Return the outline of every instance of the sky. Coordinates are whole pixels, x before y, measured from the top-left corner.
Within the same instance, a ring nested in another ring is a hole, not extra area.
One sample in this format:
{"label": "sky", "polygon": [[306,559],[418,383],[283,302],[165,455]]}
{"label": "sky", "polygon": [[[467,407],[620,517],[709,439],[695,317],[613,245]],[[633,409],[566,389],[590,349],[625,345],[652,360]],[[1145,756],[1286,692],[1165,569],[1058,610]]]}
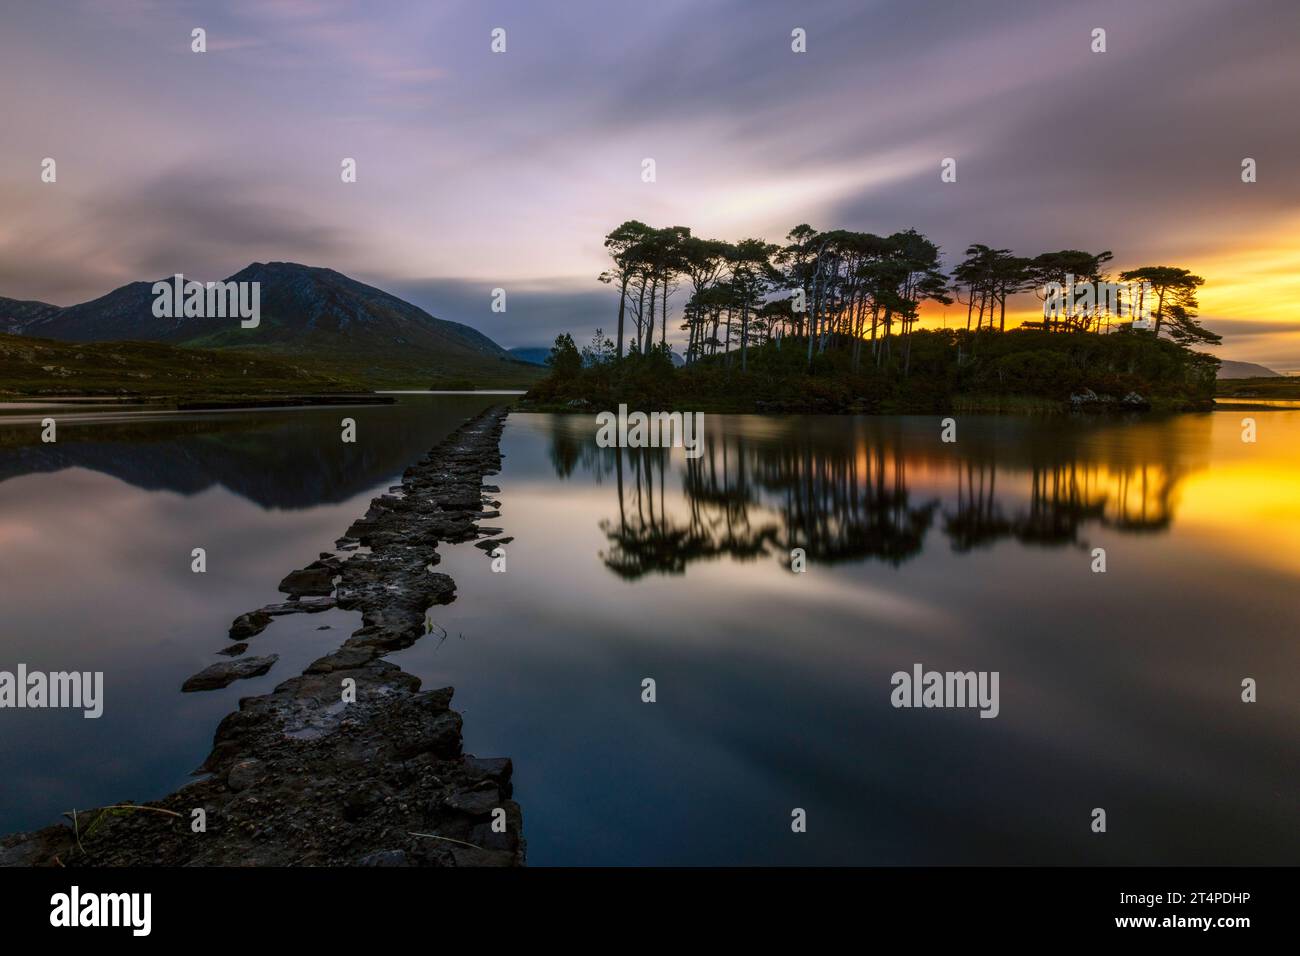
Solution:
{"label": "sky", "polygon": [[[200,280],[224,278],[253,261],[283,260],[333,268],[484,332],[506,347],[544,345],[565,330],[581,342],[615,322],[618,295],[595,279],[608,263],[602,237],[624,219],[691,227],[696,236],[780,240],[797,224],[885,233],[915,227],[941,245],[949,268],[976,241],[1030,255],[1062,248],[1113,251],[1112,269],[1174,264],[1205,276],[1200,315],[1224,340],[1219,356],[1300,373],[1300,57],[1300,4],[1293,0],[981,0],[974,2],[831,0],[425,0],[364,3],[327,0],[233,0],[218,4],[165,0],[3,0],[0,46],[0,296],[72,305],[129,282],[181,273]],[[928,309],[925,325],[964,322],[963,307]],[[957,159],[957,182],[940,182],[940,163]],[[191,30],[206,30],[207,53],[191,52]],[[356,159],[357,182],[341,182],[342,159]],[[41,182],[41,161],[56,159],[57,182]],[[1241,161],[1256,160],[1257,182],[1241,182]],[[793,29],[806,30],[807,53],[791,51]],[[506,312],[491,311],[493,288],[506,289]],[[506,52],[492,52],[492,29],[505,29]],[[1106,52],[1092,52],[1094,28],[1106,30]],[[655,182],[642,181],[643,159],[655,159]],[[1015,314],[1030,318],[1031,298]]]}

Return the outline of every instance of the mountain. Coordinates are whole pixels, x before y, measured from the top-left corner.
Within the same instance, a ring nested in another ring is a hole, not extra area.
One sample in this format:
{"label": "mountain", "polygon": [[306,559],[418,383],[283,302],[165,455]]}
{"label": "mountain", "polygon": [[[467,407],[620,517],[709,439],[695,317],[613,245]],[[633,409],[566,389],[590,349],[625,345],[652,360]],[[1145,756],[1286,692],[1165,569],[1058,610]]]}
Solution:
{"label": "mountain", "polygon": [[27,327],[51,316],[60,310],[59,306],[37,301],[25,301],[0,297],[0,332],[19,334]]}
{"label": "mountain", "polygon": [[97,299],[61,309],[28,324],[23,330],[24,334],[66,341],[87,342],[110,341],[176,341],[179,328],[184,319],[158,319],[152,313],[153,298],[151,282],[139,281],[121,287]]}
{"label": "mountain", "polygon": [[539,370],[514,358],[486,336],[466,325],[436,318],[406,301],[330,269],[280,262],[253,263],[224,282],[260,282],[260,325],[251,329],[242,329],[238,318],[156,318],[153,313],[152,282],[133,282],[91,301],[39,315],[21,324],[23,334],[67,341],[152,341],[196,348],[254,351],[308,362],[334,374],[357,377],[373,385],[427,386],[452,384],[525,385],[539,377]]}
{"label": "mountain", "polygon": [[1281,374],[1264,366],[1252,363],[1222,360],[1217,374],[1217,379],[1234,379],[1264,377],[1282,377]]}

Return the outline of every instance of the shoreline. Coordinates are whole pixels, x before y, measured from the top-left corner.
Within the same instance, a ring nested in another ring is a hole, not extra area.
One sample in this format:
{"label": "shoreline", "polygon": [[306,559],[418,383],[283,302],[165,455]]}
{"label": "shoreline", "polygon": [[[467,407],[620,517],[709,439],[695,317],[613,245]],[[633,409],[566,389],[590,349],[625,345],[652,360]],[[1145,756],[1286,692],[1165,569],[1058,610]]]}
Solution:
{"label": "shoreline", "polygon": [[256,395],[183,399],[162,396],[48,395],[0,395],[0,406],[26,406],[33,409],[85,405],[159,411],[255,410],[285,408],[393,405],[397,400],[391,395],[367,392],[314,395]]}
{"label": "shoreline", "polygon": [[[631,410],[645,411],[670,410],[675,412],[776,417],[791,415],[861,416],[878,418],[917,415],[1004,415],[1012,417],[1084,417],[1101,419],[1135,415],[1152,416],[1219,411],[1239,407],[1234,403],[1197,403],[1153,401],[1136,405],[1110,401],[1075,404],[1068,400],[1052,400],[1012,395],[999,396],[965,397],[951,403],[937,406],[903,405],[875,408],[865,404],[817,406],[806,403],[757,400],[745,402],[648,402],[630,398],[606,401],[572,399],[566,402],[521,401],[514,406],[515,412],[526,413],[587,415],[624,404]],[[1282,406],[1268,406],[1275,410]]]}
{"label": "shoreline", "polygon": [[472,417],[403,473],[400,485],[377,497],[337,542],[346,557],[328,553],[280,582],[287,601],[239,616],[230,630],[232,661],[214,665],[185,683],[188,691],[217,687],[273,667],[277,659],[239,656],[276,615],[338,608],[362,612],[362,625],[338,648],[264,695],[244,698],[216,729],[212,751],[195,773],[206,775],[158,800],[77,810],[69,822],[0,838],[0,866],[359,865],[392,866],[521,866],[526,858],[520,807],[511,798],[509,758],[481,758],[462,752],[461,716],[449,706],[454,688],[420,690],[421,681],[383,658],[428,634],[427,610],[455,599],[454,580],[430,569],[439,562],[437,545],[493,536],[477,522],[494,514],[495,488],[483,481],[501,468],[499,441],[508,409],[496,405]]}

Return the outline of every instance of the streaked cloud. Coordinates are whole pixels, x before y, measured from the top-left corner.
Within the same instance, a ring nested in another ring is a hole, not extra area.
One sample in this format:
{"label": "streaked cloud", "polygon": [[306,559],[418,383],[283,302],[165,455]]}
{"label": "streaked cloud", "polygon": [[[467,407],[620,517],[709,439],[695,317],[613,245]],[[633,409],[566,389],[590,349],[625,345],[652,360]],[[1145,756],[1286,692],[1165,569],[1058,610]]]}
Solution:
{"label": "streaked cloud", "polygon": [[[1072,4],[735,0],[645,4],[412,2],[363,7],[325,0],[245,0],[224,4],[53,2],[8,11],[0,55],[12,98],[0,130],[0,295],[71,303],[153,274],[225,275],[257,258],[324,264],[409,296],[436,315],[471,322],[506,345],[546,343],[563,327],[586,339],[596,324],[612,325],[614,295],[594,280],[605,264],[602,234],[625,218],[692,226],[698,234],[778,240],[796,223],[886,232],[914,226],[940,242],[950,262],[974,241],[1031,253],[1064,247],[1114,250],[1116,268],[1159,263],[1185,265],[1206,276],[1203,315],[1227,336],[1224,356],[1300,370],[1292,310],[1300,205],[1300,128],[1287,120],[1300,92],[1291,46],[1300,29],[1300,8],[1288,0],[1229,5],[1202,0],[1089,0]],[[509,317],[484,313],[483,288],[511,291]],[[1246,187],[1237,176],[1242,156],[1259,161],[1259,182]],[[344,187],[337,174],[342,157],[358,159],[359,182]],[[958,158],[958,184],[939,184],[938,161]],[[59,160],[58,185],[38,182],[43,156]],[[209,54],[189,53],[190,29],[207,29]],[[808,54],[788,52],[792,27],[808,30]],[[489,53],[489,30],[507,28],[508,53]],[[1089,32],[1107,28],[1108,53],[1088,52]],[[640,183],[640,159],[656,158],[658,183]]]}

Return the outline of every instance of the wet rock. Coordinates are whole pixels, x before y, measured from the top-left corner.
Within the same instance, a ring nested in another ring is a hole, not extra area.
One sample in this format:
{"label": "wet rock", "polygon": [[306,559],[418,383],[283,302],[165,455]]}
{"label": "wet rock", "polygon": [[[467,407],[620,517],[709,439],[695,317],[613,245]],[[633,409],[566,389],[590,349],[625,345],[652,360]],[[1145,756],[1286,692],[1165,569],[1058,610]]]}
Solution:
{"label": "wet rock", "polygon": [[481,500],[477,487],[452,489],[442,495],[441,505],[444,510],[453,511],[476,512],[479,507]]}
{"label": "wet rock", "polygon": [[256,613],[268,614],[271,618],[301,613],[317,613],[333,609],[338,606],[336,599],[332,596],[306,596],[299,598],[295,598],[288,601],[265,605]]}
{"label": "wet rock", "polygon": [[350,670],[365,665],[379,653],[375,649],[360,647],[345,647],[315,661],[307,667],[305,673],[329,673],[340,670]]}
{"label": "wet rock", "polygon": [[453,793],[446,799],[446,805],[452,809],[470,816],[481,817],[489,815],[501,802],[499,792],[494,786],[480,789],[466,790]]}
{"label": "wet rock", "polygon": [[296,601],[286,602],[292,605],[296,605],[296,612],[303,613],[316,613],[332,609],[338,605],[333,596],[305,596]]}
{"label": "wet rock", "polygon": [[267,605],[255,611],[240,615],[232,625],[229,633],[232,639],[246,639],[260,633],[276,617],[300,613],[317,613],[333,609],[338,605],[333,597],[309,596],[301,599]]}
{"label": "wet rock", "polygon": [[503,546],[510,543],[515,539],[511,536],[475,542],[474,546],[489,552],[499,546]]}
{"label": "wet rock", "polygon": [[58,866],[61,854],[66,855],[71,848],[67,835],[69,831],[66,826],[51,826],[38,831],[11,834],[0,840],[0,867]]}
{"label": "wet rock", "polygon": [[272,620],[272,616],[264,610],[257,610],[240,615],[233,623],[229,631],[230,639],[241,640],[257,635],[266,628]]}
{"label": "wet rock", "polygon": [[317,560],[307,567],[290,573],[279,583],[278,590],[294,596],[330,596],[334,590],[333,579],[337,572],[336,568]]}
{"label": "wet rock", "polygon": [[251,788],[264,778],[264,767],[260,761],[253,759],[238,761],[229,770],[226,781],[228,787],[233,791],[239,792]]}
{"label": "wet rock", "polygon": [[446,758],[458,755],[461,743],[461,729],[462,721],[460,715],[452,711],[448,711],[416,727],[404,729],[393,742],[401,759],[409,759],[427,753]]}
{"label": "wet rock", "polygon": [[465,758],[466,770],[473,775],[480,775],[485,778],[501,783],[505,783],[509,781],[512,775],[512,761],[508,758],[479,758],[468,754]]}
{"label": "wet rock", "polygon": [[216,652],[221,655],[233,657],[241,655],[246,651],[249,645],[241,642],[229,646]]}
{"label": "wet rock", "polygon": [[237,680],[246,679],[267,673],[278,659],[278,655],[273,654],[261,657],[252,657],[226,662],[219,662],[208,667],[186,680],[181,688],[183,692],[190,692],[223,688]]}
{"label": "wet rock", "polygon": [[517,829],[500,832],[492,828],[490,821],[476,824],[471,831],[469,842],[484,850],[514,852],[518,845]]}
{"label": "wet rock", "polygon": [[1130,392],[1121,399],[1121,404],[1125,409],[1132,410],[1149,410],[1151,406],[1149,402],[1139,394],[1135,392]]}

